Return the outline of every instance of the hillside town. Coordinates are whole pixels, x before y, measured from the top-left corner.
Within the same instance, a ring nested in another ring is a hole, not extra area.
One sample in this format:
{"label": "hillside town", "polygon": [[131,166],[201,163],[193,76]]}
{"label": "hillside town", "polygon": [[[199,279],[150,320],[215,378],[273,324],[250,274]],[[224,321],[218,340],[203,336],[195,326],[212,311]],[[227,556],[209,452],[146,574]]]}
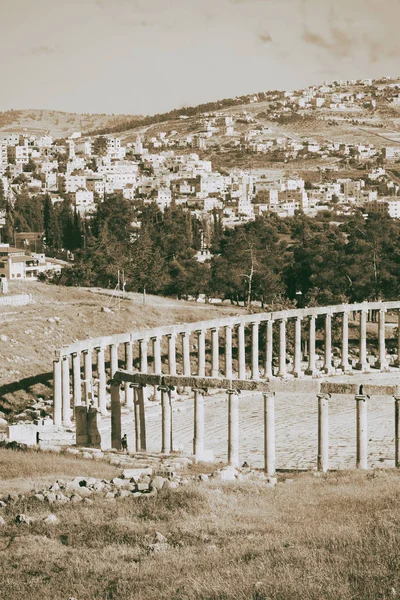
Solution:
{"label": "hillside town", "polygon": [[[400,218],[400,172],[396,171],[400,158],[400,139],[380,136],[378,145],[371,143],[369,134],[365,143],[341,141],[336,134],[332,139],[294,134],[275,129],[273,123],[315,122],[315,131],[322,121],[333,130],[350,119],[353,126],[367,122],[369,127],[381,128],[379,117],[383,110],[393,110],[400,105],[400,80],[385,77],[379,80],[336,81],[294,92],[268,92],[235,100],[233,108],[190,116],[182,114],[175,120],[120,134],[90,135],[77,131],[62,139],[55,139],[50,133],[0,132],[0,166],[3,206],[0,210],[0,228],[5,225],[6,205],[13,206],[17,195],[50,197],[53,206],[67,199],[82,220],[90,219],[107,195],[119,193],[129,201],[141,200],[145,204],[155,203],[163,212],[170,205],[181,206],[200,219],[217,212],[225,229],[272,212],[281,218],[293,216],[298,210],[311,217],[328,210],[336,219],[360,209]],[[36,277],[41,270],[61,268],[47,263],[42,255],[18,251],[22,246],[32,248],[32,239],[39,239],[43,233],[14,231],[14,245],[2,246],[1,274],[10,277]],[[256,166],[245,168],[234,165],[236,156],[257,159]],[[224,157],[231,157],[223,167]],[[212,164],[217,156],[219,166]],[[202,252],[200,261],[208,257]]]}

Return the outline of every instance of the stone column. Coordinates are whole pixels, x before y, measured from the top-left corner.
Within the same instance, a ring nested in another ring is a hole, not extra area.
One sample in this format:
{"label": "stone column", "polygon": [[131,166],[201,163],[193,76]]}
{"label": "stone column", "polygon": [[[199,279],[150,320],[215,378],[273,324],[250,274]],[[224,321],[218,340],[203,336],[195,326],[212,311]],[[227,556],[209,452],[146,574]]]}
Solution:
{"label": "stone column", "polygon": [[266,349],[265,372],[265,378],[270,379],[273,375],[272,361],[273,359],[273,321],[269,319],[266,323]]}
{"label": "stone column", "polygon": [[[124,346],[125,348],[125,369],[128,371],[132,371],[133,367],[133,348],[131,342],[126,342]],[[133,395],[133,388],[129,382],[125,381],[124,384],[125,401],[125,405],[129,410],[133,410],[134,406]]]}
{"label": "stone column", "polygon": [[182,345],[183,367],[183,376],[191,376],[190,351],[190,332],[181,332],[182,340]]}
{"label": "stone column", "polygon": [[252,323],[252,354],[251,371],[251,375],[252,379],[259,380],[259,323]]}
{"label": "stone column", "polygon": [[169,375],[176,375],[176,339],[175,334],[169,334],[168,336],[167,334],[168,342],[168,361]]}
{"label": "stone column", "polygon": [[368,310],[360,310],[360,330],[359,361],[356,366],[357,370],[365,371],[369,371],[370,367],[367,361],[367,348],[366,344],[367,338],[367,316]]}
{"label": "stone column", "polygon": [[140,429],[140,447],[141,451],[146,451],[147,449],[146,429],[145,408],[146,386],[140,385],[137,392],[138,398],[138,402]]}
{"label": "stone column", "polygon": [[140,420],[140,407],[139,388],[142,387],[138,384],[133,384],[134,396],[134,412],[135,418],[134,416],[135,424],[135,449],[138,453],[141,449],[141,443]]}
{"label": "stone column", "polygon": [[306,371],[307,375],[315,376],[317,374],[316,365],[316,361],[315,342],[316,338],[315,333],[315,322],[316,318],[315,315],[311,315],[309,323],[309,361],[308,368]]}
{"label": "stone column", "polygon": [[121,450],[121,412],[120,391],[120,387],[119,383],[112,379],[111,386],[111,438],[112,448],[119,450]]}
{"label": "stone column", "polygon": [[73,403],[74,407],[82,405],[82,392],[81,383],[82,385],[81,376],[81,354],[78,352],[72,354],[73,379]]}
{"label": "stone column", "polygon": [[225,328],[225,377],[231,380],[232,376],[232,326],[228,324]]}
{"label": "stone column", "polygon": [[83,350],[84,360],[84,396],[86,405],[89,406],[91,400],[93,401],[92,372],[92,354],[91,350]]}
{"label": "stone column", "polygon": [[400,467],[400,395],[394,396],[395,404],[395,465],[397,468]]}
{"label": "stone column", "polygon": [[381,370],[387,370],[388,364],[386,358],[385,335],[385,317],[386,309],[379,309],[378,334],[378,360],[375,366]]}
{"label": "stone column", "polygon": [[204,459],[204,431],[205,427],[204,410],[204,398],[205,390],[196,388],[192,390],[194,394],[194,428],[193,451],[196,463]]}
{"label": "stone column", "polygon": [[268,476],[274,476],[276,471],[275,440],[275,393],[271,392],[263,392],[264,406],[264,470]]}
{"label": "stone column", "polygon": [[397,336],[397,359],[395,363],[396,367],[400,367],[400,309],[398,312],[398,317]]}
{"label": "stone column", "polygon": [[147,339],[141,339],[140,341],[139,339],[140,359],[140,372],[143,373],[147,373],[148,371],[148,362],[147,357],[148,343]]}
{"label": "stone column", "polygon": [[331,324],[332,316],[329,312],[325,316],[325,341],[324,372],[330,375],[333,371],[332,360],[332,340],[331,342],[332,334],[332,322]]}
{"label": "stone column", "polygon": [[53,361],[53,421],[54,425],[59,426],[62,424],[62,371],[60,358]]}
{"label": "stone column", "polygon": [[112,344],[110,347],[110,373],[111,379],[113,378],[115,374],[118,369],[118,344]]}
{"label": "stone column", "polygon": [[171,446],[171,434],[172,430],[171,423],[171,414],[170,393],[170,389],[166,386],[160,386],[161,395],[162,415],[162,445],[161,452],[164,454],[170,454],[172,449]]}
{"label": "stone column", "polygon": [[368,469],[368,443],[367,420],[367,397],[364,395],[358,395],[355,397],[357,408],[356,412],[357,414],[357,420],[356,435],[357,445],[356,466],[360,469]]}
{"label": "stone column", "polygon": [[107,381],[105,365],[105,352],[104,347],[98,347],[97,350],[97,369],[99,382],[98,387],[98,399],[99,409],[102,415],[107,415],[106,400],[106,381]]}
{"label": "stone column", "polygon": [[298,378],[303,375],[301,368],[302,351],[301,348],[301,325],[302,317],[298,315],[295,319],[294,345],[294,358],[293,375]]}
{"label": "stone column", "polygon": [[327,472],[329,468],[329,398],[329,394],[318,394],[318,455],[317,459],[318,471]]}
{"label": "stone column", "polygon": [[348,342],[348,330],[349,314],[347,310],[342,313],[342,341],[341,364],[341,369],[345,372],[349,371],[351,367],[350,367],[349,363]]}
{"label": "stone column", "polygon": [[286,377],[287,372],[286,365],[286,319],[279,319],[279,366],[278,377]]}
{"label": "stone column", "polygon": [[[161,339],[158,335],[157,337],[152,338],[153,342],[153,347],[154,369],[154,373],[160,375],[162,374],[162,368],[161,345]],[[161,400],[161,395],[158,390],[158,386],[153,386],[154,399]]]}
{"label": "stone column", "polygon": [[71,426],[71,422],[70,391],[70,380],[69,359],[68,355],[62,358],[62,424],[65,428]]}
{"label": "stone column", "polygon": [[239,466],[239,399],[238,395],[239,391],[230,389],[226,391],[228,395],[228,464],[235,467]]}
{"label": "stone column", "polygon": [[211,372],[212,377],[219,377],[219,332],[218,328],[211,329],[211,341],[212,363],[212,374]]}
{"label": "stone column", "polygon": [[240,323],[238,327],[238,375],[239,379],[246,379],[246,371],[245,348],[245,328],[244,323]]}
{"label": "stone column", "polygon": [[205,357],[206,359],[205,350],[205,330],[201,330],[197,332],[198,334],[198,374],[201,378],[205,376]]}

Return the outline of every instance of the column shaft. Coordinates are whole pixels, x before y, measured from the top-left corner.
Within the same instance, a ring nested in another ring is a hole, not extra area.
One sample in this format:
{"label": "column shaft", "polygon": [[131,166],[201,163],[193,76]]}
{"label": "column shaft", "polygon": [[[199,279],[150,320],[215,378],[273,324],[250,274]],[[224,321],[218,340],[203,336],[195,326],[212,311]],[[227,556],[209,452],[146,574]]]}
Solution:
{"label": "column shaft", "polygon": [[217,328],[211,330],[211,341],[212,363],[212,377],[218,377],[219,373],[219,332]]}
{"label": "column shaft", "polygon": [[394,396],[395,404],[395,466],[400,468],[400,396]]}
{"label": "column shaft", "polygon": [[119,450],[121,449],[121,413],[120,390],[120,386],[117,382],[113,381],[111,383],[111,438],[112,448]]}
{"label": "column shaft", "polygon": [[92,354],[91,350],[87,350],[83,352],[84,358],[84,396],[86,405],[88,406],[91,400],[93,401],[92,370]]}
{"label": "column shaft", "polygon": [[239,379],[246,379],[246,371],[245,348],[245,327],[243,323],[240,323],[238,327],[238,375]]}
{"label": "column shaft", "polygon": [[293,373],[294,377],[302,377],[301,364],[302,355],[301,346],[301,325],[302,317],[295,317],[295,324],[294,347],[294,362]]}
{"label": "column shaft", "polygon": [[398,316],[397,335],[397,355],[396,366],[400,367],[400,309],[398,312]]}
{"label": "column shaft", "polygon": [[359,361],[356,366],[356,369],[363,371],[369,370],[369,366],[367,362],[367,349],[366,345],[367,323],[367,315],[368,311],[363,309],[360,313],[360,336],[359,357]]}
{"label": "column shaft", "polygon": [[99,347],[97,351],[97,369],[99,382],[98,387],[98,399],[99,409],[102,415],[107,415],[106,400],[106,381],[107,381],[105,365],[105,351],[103,347]]}
{"label": "column shaft", "polygon": [[171,450],[171,415],[170,396],[170,392],[168,388],[162,388],[161,391],[162,418],[162,445],[161,452],[164,454],[170,454]]}
{"label": "column shaft", "polygon": [[65,356],[62,360],[62,425],[65,427],[69,427],[71,424],[71,418],[70,395],[70,378],[69,361],[69,357]]}
{"label": "column shaft", "polygon": [[182,344],[183,366],[183,375],[187,376],[191,375],[190,352],[190,332],[184,332],[180,335],[182,335]]}
{"label": "column shaft", "polygon": [[176,341],[175,334],[171,334],[167,336],[168,338],[168,357],[169,375],[176,375]]}
{"label": "column shaft", "polygon": [[324,368],[324,372],[328,374],[333,373],[332,360],[332,344],[331,340],[332,334],[332,322],[331,324],[332,317],[329,313],[325,315],[325,345]]}
{"label": "column shaft", "polygon": [[342,340],[341,363],[341,367],[344,372],[350,370],[349,360],[348,345],[348,329],[349,313],[345,310],[342,315]]}
{"label": "column shaft", "polygon": [[251,373],[252,379],[259,379],[259,323],[252,323],[252,352]]}
{"label": "column shaft", "polygon": [[115,374],[118,369],[118,345],[113,343],[110,347],[110,373],[111,379],[113,378]]}
{"label": "column shaft", "polygon": [[61,361],[58,359],[53,361],[53,421],[54,425],[60,426],[62,423],[62,372]]}
{"label": "column shaft", "polygon": [[271,392],[263,393],[264,405],[264,469],[267,475],[272,476],[274,475],[276,470],[275,439],[275,394]]}
{"label": "column shaft", "polygon": [[285,377],[287,373],[286,364],[286,319],[280,319],[279,322],[279,366],[278,377]]}
{"label": "column shaft", "polygon": [[147,357],[148,343],[146,339],[141,339],[143,340],[139,340],[140,356],[140,372],[143,373],[147,373],[148,371],[148,359]]}
{"label": "column shaft", "polygon": [[139,385],[135,384],[133,388],[134,390],[134,398],[135,432],[135,449],[138,453],[141,449],[141,443],[140,420],[140,406],[139,389]]}
{"label": "column shaft", "polygon": [[232,377],[232,327],[229,325],[225,327],[225,377],[231,379]]}
{"label": "column shaft", "polygon": [[273,321],[269,319],[266,323],[266,349],[265,372],[265,378],[267,379],[273,377],[272,359],[273,361]]}
{"label": "column shaft", "polygon": [[157,374],[162,374],[162,370],[161,349],[161,341],[160,337],[154,337],[153,340],[153,346],[154,368],[154,373]]}
{"label": "column shaft", "polygon": [[318,457],[317,462],[319,471],[327,472],[329,468],[329,396],[326,394],[318,394]]}
{"label": "column shaft", "polygon": [[360,469],[368,469],[368,443],[367,420],[367,397],[363,395],[358,395],[355,397],[357,406],[357,422],[356,433],[357,445],[356,466]]}
{"label": "column shaft", "polygon": [[140,425],[140,448],[143,452],[147,450],[146,427],[145,408],[146,386],[140,386],[138,390],[139,415]]}
{"label": "column shaft", "polygon": [[311,314],[309,324],[309,361],[308,368],[305,374],[313,376],[317,374],[316,365],[316,360],[315,343],[316,339],[315,330],[315,316]]}
{"label": "column shaft", "polygon": [[388,366],[386,358],[385,335],[385,314],[386,310],[384,309],[379,310],[378,331],[378,360],[376,364],[377,368],[381,370],[385,370]]}
{"label": "column shaft", "polygon": [[79,352],[72,355],[73,377],[73,401],[74,407],[82,405],[82,388],[81,383],[82,385],[81,376],[81,355]]}
{"label": "column shaft", "polygon": [[205,376],[205,357],[206,359],[205,352],[205,331],[201,330],[202,331],[198,331],[198,374],[201,378]]}
{"label": "column shaft", "polygon": [[228,390],[228,461],[229,465],[237,467],[239,464],[239,400],[237,392],[232,390]]}
{"label": "column shaft", "polygon": [[193,390],[194,396],[194,430],[193,449],[193,453],[195,457],[196,463],[202,460],[204,456],[204,390],[195,389]]}

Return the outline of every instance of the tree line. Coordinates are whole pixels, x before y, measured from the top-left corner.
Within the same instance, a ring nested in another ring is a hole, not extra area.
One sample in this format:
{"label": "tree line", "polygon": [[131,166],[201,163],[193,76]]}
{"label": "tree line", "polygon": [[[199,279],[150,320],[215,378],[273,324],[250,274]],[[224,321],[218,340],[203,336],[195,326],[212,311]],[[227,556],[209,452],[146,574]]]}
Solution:
{"label": "tree line", "polygon": [[[223,229],[220,212],[216,211],[201,219],[182,207],[171,206],[162,212],[155,202],[146,205],[142,200],[128,201],[120,194],[107,195],[91,219],[82,220],[67,197],[54,205],[48,195],[31,195],[24,191],[18,193],[14,205],[6,204],[6,224],[2,233],[2,241],[13,244],[16,231],[43,232],[43,245],[47,255],[54,256],[66,251],[73,253],[74,260],[70,267],[64,268],[56,283],[114,288],[119,274],[124,276],[127,290],[183,297],[203,295],[229,300],[234,303],[250,305],[257,302],[264,306],[301,302],[302,306],[326,305],[335,303],[398,299],[400,295],[400,221],[383,215],[357,213],[338,222],[331,222],[331,213],[314,219],[298,212],[294,217],[283,219],[271,214],[232,228]],[[212,258],[204,263],[198,261],[196,255],[200,249],[202,236],[211,252]],[[0,188],[0,205],[5,201]]]}

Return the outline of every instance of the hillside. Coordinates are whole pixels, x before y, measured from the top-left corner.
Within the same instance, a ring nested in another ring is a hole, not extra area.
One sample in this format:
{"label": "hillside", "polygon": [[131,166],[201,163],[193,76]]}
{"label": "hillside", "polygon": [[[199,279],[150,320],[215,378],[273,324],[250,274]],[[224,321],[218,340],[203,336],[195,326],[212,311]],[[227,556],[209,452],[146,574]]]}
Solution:
{"label": "hillside", "polygon": [[[76,340],[156,326],[161,323],[166,324],[210,319],[218,315],[236,314],[240,309],[231,306],[215,307],[165,298],[148,296],[144,307],[141,294],[130,294],[130,298],[119,302],[109,296],[96,294],[84,289],[54,286],[36,282],[10,282],[10,293],[32,293],[34,303],[21,307],[2,307],[0,313],[0,324],[2,336],[0,340],[0,410],[8,414],[25,407],[28,400],[39,394],[48,396],[51,391],[47,384],[52,375],[51,371],[55,350]],[[103,312],[102,307],[110,307],[112,312]]]}
{"label": "hillside", "polygon": [[30,109],[12,110],[4,112],[0,112],[0,133],[8,133],[17,132],[29,134],[41,135],[48,132],[56,138],[67,136],[71,134],[75,131],[87,132],[92,129],[104,127],[112,127],[133,117],[129,115],[85,114],[70,113],[58,111]]}

